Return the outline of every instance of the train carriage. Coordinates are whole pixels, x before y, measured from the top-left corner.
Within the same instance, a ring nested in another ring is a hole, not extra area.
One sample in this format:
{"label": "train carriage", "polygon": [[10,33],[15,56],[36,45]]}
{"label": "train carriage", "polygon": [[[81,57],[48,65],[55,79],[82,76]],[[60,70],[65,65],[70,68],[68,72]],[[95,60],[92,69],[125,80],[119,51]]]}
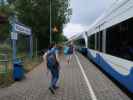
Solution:
{"label": "train carriage", "polygon": [[[107,73],[116,80],[122,85],[128,89],[129,91],[133,93],[133,0],[122,0],[115,2],[110,8],[110,9],[105,11],[105,12],[101,17],[97,19],[95,23],[92,24],[88,30],[89,31],[84,32],[80,35],[77,37],[73,38],[73,42],[74,40],[76,45],[82,44],[82,46],[80,50],[93,61],[97,64]],[[86,34],[86,38],[85,36]]]}

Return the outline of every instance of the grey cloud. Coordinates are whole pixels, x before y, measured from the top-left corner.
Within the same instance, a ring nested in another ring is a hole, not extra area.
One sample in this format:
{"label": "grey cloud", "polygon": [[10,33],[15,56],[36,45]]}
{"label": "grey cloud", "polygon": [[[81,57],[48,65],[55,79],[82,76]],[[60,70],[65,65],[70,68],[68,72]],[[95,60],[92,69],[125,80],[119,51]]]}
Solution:
{"label": "grey cloud", "polygon": [[76,24],[81,24],[87,26],[94,22],[104,11],[105,9],[109,7],[110,4],[114,2],[114,0],[71,0],[71,3],[73,14],[71,18],[70,22]]}

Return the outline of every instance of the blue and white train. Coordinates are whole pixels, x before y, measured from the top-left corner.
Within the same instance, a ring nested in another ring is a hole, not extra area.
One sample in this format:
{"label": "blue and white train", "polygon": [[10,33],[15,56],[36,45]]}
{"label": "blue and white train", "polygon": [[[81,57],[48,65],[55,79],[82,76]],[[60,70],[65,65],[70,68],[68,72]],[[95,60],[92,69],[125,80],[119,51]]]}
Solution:
{"label": "blue and white train", "polygon": [[105,72],[116,80],[122,85],[128,89],[132,94],[133,92],[133,0],[120,0],[116,2],[107,10],[105,12],[101,17],[96,20],[96,22],[91,25],[87,31],[82,33],[78,35],[73,36],[71,39],[77,45],[83,46],[81,48],[80,46],[80,51],[86,55],[88,57],[94,62],[100,66]]}

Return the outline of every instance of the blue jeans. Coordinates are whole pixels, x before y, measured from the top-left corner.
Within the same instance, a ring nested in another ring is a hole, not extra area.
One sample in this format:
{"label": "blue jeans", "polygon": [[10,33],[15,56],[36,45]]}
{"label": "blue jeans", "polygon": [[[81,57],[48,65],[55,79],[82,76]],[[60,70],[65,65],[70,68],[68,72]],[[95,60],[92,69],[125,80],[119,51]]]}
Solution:
{"label": "blue jeans", "polygon": [[53,87],[57,85],[57,82],[59,78],[59,72],[58,68],[55,67],[54,69],[52,66],[49,66],[49,70],[50,70],[52,76],[51,81],[51,85],[49,86]]}

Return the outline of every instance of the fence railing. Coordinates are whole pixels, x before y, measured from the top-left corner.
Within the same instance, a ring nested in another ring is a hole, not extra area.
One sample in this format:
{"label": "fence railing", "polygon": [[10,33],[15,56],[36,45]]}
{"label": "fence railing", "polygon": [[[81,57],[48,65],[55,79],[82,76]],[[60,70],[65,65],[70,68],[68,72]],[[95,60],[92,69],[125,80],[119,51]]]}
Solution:
{"label": "fence railing", "polygon": [[8,58],[8,54],[0,54],[0,74],[2,74],[5,78],[7,76],[8,68],[8,62],[9,62]]}

